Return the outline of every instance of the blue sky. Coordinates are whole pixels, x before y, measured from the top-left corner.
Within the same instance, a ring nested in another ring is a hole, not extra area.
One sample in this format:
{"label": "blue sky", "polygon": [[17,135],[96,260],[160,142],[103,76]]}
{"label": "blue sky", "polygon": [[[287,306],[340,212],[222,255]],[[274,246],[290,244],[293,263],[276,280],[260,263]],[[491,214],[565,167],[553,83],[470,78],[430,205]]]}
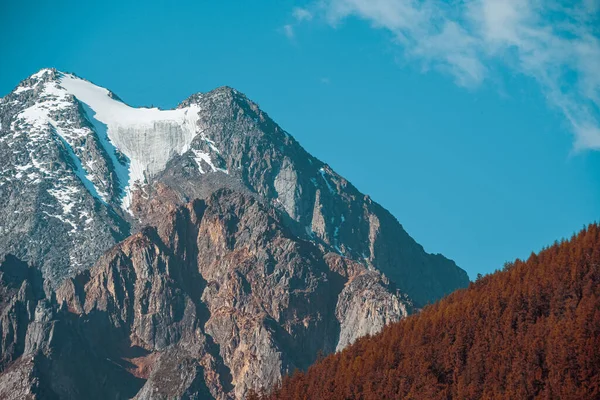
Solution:
{"label": "blue sky", "polygon": [[560,238],[567,237],[587,223],[598,220],[600,208],[600,136],[598,121],[600,82],[599,8],[597,0],[583,0],[566,9],[553,0],[541,3],[533,0],[476,0],[453,7],[451,2],[398,0],[247,1],[202,2],[192,1],[98,2],[25,0],[0,3],[0,96],[9,92],[18,82],[45,66],[75,73],[114,91],[129,104],[172,107],[191,94],[228,84],[247,94],[310,151],[390,210],[425,249],[451,257],[474,278],[477,273],[488,273],[517,257],[525,257]]}

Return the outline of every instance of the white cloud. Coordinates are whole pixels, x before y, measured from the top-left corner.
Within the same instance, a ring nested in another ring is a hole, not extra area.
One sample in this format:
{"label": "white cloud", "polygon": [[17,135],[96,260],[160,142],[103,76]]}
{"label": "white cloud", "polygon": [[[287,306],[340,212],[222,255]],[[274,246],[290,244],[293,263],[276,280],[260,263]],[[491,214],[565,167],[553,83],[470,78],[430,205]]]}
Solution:
{"label": "white cloud", "polygon": [[304,21],[308,21],[312,20],[313,16],[311,12],[306,9],[302,8],[294,8],[292,14],[295,20],[300,22]]}
{"label": "white cloud", "polygon": [[311,20],[315,15],[324,18],[330,25],[338,25],[348,18],[353,17],[366,20],[374,27],[392,32],[395,40],[403,48],[406,59],[422,63],[423,67],[439,69],[451,74],[458,85],[473,87],[491,77],[495,66],[503,65],[537,80],[552,106],[561,111],[570,123],[576,139],[575,144],[578,149],[589,148],[600,149],[600,8],[600,0],[347,0],[317,0],[310,8],[294,10],[293,16],[298,23]]}
{"label": "white cloud", "polygon": [[282,27],[282,31],[285,35],[289,39],[293,41],[295,37],[295,28],[301,23],[307,21],[311,21],[313,18],[313,14],[308,9],[302,8],[296,7],[298,8],[294,8],[292,12],[293,22],[287,24]]}
{"label": "white cloud", "polygon": [[293,39],[295,36],[294,28],[293,25],[289,24],[287,24],[283,26],[283,32],[289,39]]}

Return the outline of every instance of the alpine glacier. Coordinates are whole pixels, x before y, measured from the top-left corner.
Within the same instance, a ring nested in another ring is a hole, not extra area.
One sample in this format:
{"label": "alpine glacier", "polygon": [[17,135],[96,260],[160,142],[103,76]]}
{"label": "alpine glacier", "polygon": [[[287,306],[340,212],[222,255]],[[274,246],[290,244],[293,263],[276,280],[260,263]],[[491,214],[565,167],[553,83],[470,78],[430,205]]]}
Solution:
{"label": "alpine glacier", "polygon": [[[176,154],[183,154],[189,150],[191,142],[197,134],[197,125],[199,108],[197,104],[172,110],[161,110],[157,108],[134,108],[124,103],[108,90],[71,74],[59,73],[58,82],[49,82],[45,84],[45,95],[56,99],[42,107],[36,105],[22,113],[22,117],[35,126],[49,123],[56,127],[57,125],[44,110],[59,109],[69,94],[73,96],[82,103],[88,118],[102,140],[105,132],[107,139],[102,142],[116,169],[123,194],[122,208],[128,210],[131,203],[131,190],[134,185],[147,183],[149,179],[164,169],[168,161]],[[210,165],[213,171],[227,171],[213,166],[209,155],[196,150],[195,154]],[[70,138],[57,127],[57,132],[69,143]],[[51,70],[42,70],[34,77],[42,77]],[[106,193],[99,191],[100,197],[106,201]],[[17,93],[31,88],[18,87]],[[84,135],[88,132],[76,132],[72,133]],[[127,161],[118,156],[119,153],[126,157]],[[88,175],[84,166],[83,176]]]}

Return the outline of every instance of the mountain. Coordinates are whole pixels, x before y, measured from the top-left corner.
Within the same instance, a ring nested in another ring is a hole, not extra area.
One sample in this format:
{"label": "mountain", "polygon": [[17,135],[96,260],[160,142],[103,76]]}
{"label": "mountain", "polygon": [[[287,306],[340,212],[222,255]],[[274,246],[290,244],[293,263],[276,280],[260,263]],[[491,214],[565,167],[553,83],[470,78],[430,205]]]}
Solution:
{"label": "mountain", "polygon": [[414,316],[389,326],[376,336],[361,339],[340,353],[327,357],[308,369],[308,373],[300,373],[284,380],[283,385],[265,399],[376,399],[399,398],[422,399],[469,399],[492,398],[525,399],[600,399],[600,226],[591,225],[569,240],[557,243],[525,261],[518,260],[505,266],[505,270],[479,279],[467,289],[458,291]]}
{"label": "mountain", "polygon": [[0,101],[0,256],[1,355],[0,391],[4,396],[42,398],[242,398],[250,388],[270,387],[296,368],[305,369],[320,355],[340,350],[363,335],[375,333],[424,305],[468,284],[466,273],[445,257],[426,253],[388,212],[322,162],[313,157],[244,95],[228,87],[192,96],[172,110],[129,107],[113,93],[74,75],[46,68],[26,79]]}

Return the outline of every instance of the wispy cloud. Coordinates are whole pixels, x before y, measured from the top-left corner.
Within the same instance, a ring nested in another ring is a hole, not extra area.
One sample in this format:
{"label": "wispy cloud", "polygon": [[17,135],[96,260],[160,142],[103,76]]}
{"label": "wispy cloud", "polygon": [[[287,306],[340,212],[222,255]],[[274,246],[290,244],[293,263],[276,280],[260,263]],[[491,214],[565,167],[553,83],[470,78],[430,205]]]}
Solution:
{"label": "wispy cloud", "polygon": [[515,72],[529,76],[538,81],[550,104],[564,114],[575,135],[575,148],[600,149],[600,0],[338,0],[318,0],[309,7],[292,11],[296,25],[319,16],[335,27],[351,16],[364,19],[375,27],[391,32],[395,40],[403,48],[406,59],[421,63],[426,68],[433,68],[448,72],[460,86],[473,87],[492,77],[498,65],[509,67]]}
{"label": "wispy cloud", "polygon": [[313,16],[313,15],[309,10],[302,8],[297,7],[293,10],[292,14],[295,20],[299,22],[312,20]]}
{"label": "wispy cloud", "polygon": [[313,19],[313,13],[307,9],[298,7],[295,7],[292,12],[292,16],[293,20],[289,23],[284,25],[281,30],[287,38],[293,41],[295,38],[295,29],[299,24],[303,22],[310,21]]}
{"label": "wispy cloud", "polygon": [[294,26],[290,24],[287,24],[282,27],[282,32],[290,39],[294,39],[295,35],[294,28]]}

